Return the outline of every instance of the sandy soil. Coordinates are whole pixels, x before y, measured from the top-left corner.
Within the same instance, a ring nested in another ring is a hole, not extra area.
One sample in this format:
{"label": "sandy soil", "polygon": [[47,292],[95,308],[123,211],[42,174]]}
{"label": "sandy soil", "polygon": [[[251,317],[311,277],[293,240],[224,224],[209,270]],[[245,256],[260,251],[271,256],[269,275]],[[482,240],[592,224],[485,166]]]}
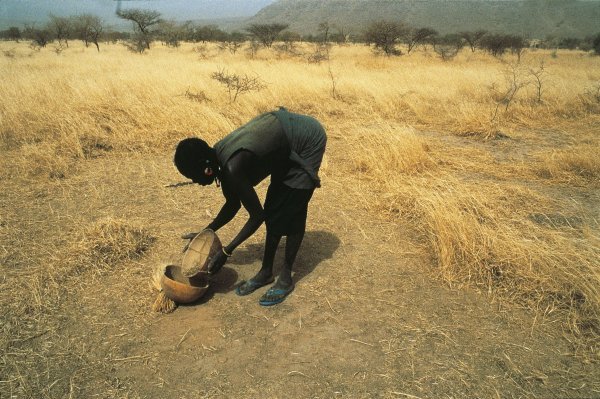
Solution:
{"label": "sandy soil", "polygon": [[[466,397],[505,398],[600,398],[600,371],[596,363],[582,354],[575,341],[550,315],[544,316],[513,306],[501,305],[485,292],[449,288],[435,277],[431,256],[408,224],[392,224],[367,213],[352,194],[353,179],[345,173],[343,155],[329,156],[322,189],[317,191],[310,206],[308,230],[295,267],[296,289],[283,304],[266,309],[257,304],[265,288],[243,298],[233,292],[237,282],[252,276],[260,266],[264,228],[243,245],[212,283],[208,295],[198,303],[181,307],[168,316],[151,312],[151,305],[156,295],[149,281],[155,267],[178,260],[184,243],[178,236],[205,226],[218,211],[222,198],[217,188],[186,187],[167,189],[163,185],[181,180],[171,164],[171,154],[145,155],[134,154],[126,157],[113,155],[85,161],[73,176],[61,181],[29,183],[7,178],[1,204],[4,226],[21,226],[3,240],[16,246],[31,241],[27,252],[15,250],[5,256],[15,268],[4,271],[6,276],[51,258],[78,239],[78,227],[108,215],[142,224],[157,239],[148,255],[100,273],[86,273],[69,281],[62,287],[58,309],[49,310],[53,318],[44,333],[11,346],[15,358],[33,348],[30,368],[21,371],[21,378],[0,378],[0,397],[137,398],[462,398]],[[234,222],[218,233],[225,242],[230,239],[244,221],[243,211]],[[343,154],[343,142],[332,138],[328,154]],[[282,249],[276,260],[276,268],[281,265]]]}

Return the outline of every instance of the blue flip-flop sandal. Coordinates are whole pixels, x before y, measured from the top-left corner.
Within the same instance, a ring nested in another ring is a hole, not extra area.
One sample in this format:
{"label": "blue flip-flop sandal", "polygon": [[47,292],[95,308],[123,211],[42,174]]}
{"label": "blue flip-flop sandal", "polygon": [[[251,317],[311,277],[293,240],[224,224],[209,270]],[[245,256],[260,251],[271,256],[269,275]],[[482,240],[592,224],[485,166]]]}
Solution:
{"label": "blue flip-flop sandal", "polygon": [[264,283],[258,282],[252,279],[246,281],[242,281],[238,286],[235,291],[238,296],[243,296],[248,295],[260,288],[266,285],[273,283],[274,279],[275,278],[271,278],[271,279]]}
{"label": "blue flip-flop sandal", "polygon": [[294,290],[294,285],[289,286],[291,287],[285,288],[269,288],[265,294],[260,298],[259,303],[262,306],[270,306],[278,304],[284,301],[287,296]]}

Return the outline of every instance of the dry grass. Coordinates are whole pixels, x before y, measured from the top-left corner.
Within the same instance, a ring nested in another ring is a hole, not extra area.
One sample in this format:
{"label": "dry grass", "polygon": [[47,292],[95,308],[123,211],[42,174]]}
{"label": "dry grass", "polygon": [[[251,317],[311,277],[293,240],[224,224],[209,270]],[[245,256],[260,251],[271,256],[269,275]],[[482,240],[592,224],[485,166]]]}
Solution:
{"label": "dry grass", "polygon": [[[494,137],[499,131],[511,131],[515,125],[529,127],[554,121],[560,123],[573,118],[595,124],[598,116],[589,108],[596,99],[591,91],[600,76],[592,72],[599,59],[571,52],[551,58],[543,51],[527,54],[518,66],[512,58],[502,62],[484,55],[464,52],[451,62],[442,62],[430,52],[421,52],[410,57],[390,58],[372,56],[366,47],[350,46],[334,48],[329,62],[309,65],[305,60],[313,47],[299,46],[300,56],[279,54],[273,62],[273,54],[263,49],[252,59],[242,52],[232,55],[208,44],[200,53],[190,44],[179,49],[155,48],[148,56],[133,55],[120,46],[107,46],[99,53],[76,47],[57,55],[49,51],[33,53],[23,45],[14,48],[15,57],[1,59],[6,77],[2,83],[0,136],[8,159],[15,162],[9,174],[63,178],[72,173],[79,161],[113,151],[162,151],[171,147],[178,138],[196,134],[213,141],[256,113],[282,103],[296,111],[312,113],[331,127],[343,118],[339,133],[351,146],[352,172],[369,178],[378,193],[376,202],[369,196],[368,205],[398,215],[410,214],[422,227],[436,253],[443,275],[450,281],[472,281],[492,287],[500,273],[503,281],[522,281],[521,272],[530,271],[544,281],[563,260],[549,262],[560,239],[526,221],[526,214],[538,211],[544,200],[519,193],[511,186],[466,183],[444,171],[444,165],[455,161],[431,154],[430,141],[417,135],[413,129],[443,130],[466,136]],[[597,142],[543,154],[536,173],[556,181],[569,181],[569,175],[596,182],[598,178]],[[250,73],[267,83],[266,90],[245,94],[232,104],[227,93],[210,76],[225,66],[233,73]],[[94,242],[80,243],[88,255],[109,263],[138,252],[139,248],[126,248],[124,254],[114,253],[113,240],[127,241],[131,234],[114,225],[117,230],[107,233],[101,224],[96,232],[87,232],[109,245],[98,248]],[[536,100],[531,71],[543,60],[545,71],[541,103]],[[592,276],[597,263],[574,246],[572,263],[587,265]],[[519,253],[504,253],[528,240],[545,243],[536,250],[525,245]],[[509,103],[502,95],[511,84],[520,87]],[[203,101],[190,100],[189,93],[203,92]],[[589,303],[599,303],[592,291],[585,289]],[[521,221],[513,221],[514,212],[522,215]],[[541,252],[539,259],[528,251]],[[332,97],[332,83],[337,93]]]}
{"label": "dry grass", "polygon": [[[362,198],[366,207],[376,212],[382,211],[393,220],[412,220],[416,231],[431,248],[434,262],[437,266],[434,273],[449,283],[458,286],[466,284],[479,287],[490,294],[548,313],[560,309],[569,321],[573,331],[597,334],[600,314],[600,294],[598,290],[600,253],[598,227],[598,222],[592,218],[562,216],[560,201],[522,184],[503,181],[511,178],[502,170],[495,171],[488,165],[480,168],[497,177],[491,178],[472,178],[473,168],[451,171],[440,166],[451,162],[435,143],[425,144],[422,138],[406,137],[400,142],[395,141],[399,136],[388,133],[388,145],[377,144],[372,135],[368,141],[370,151],[362,150],[355,160],[356,168],[366,174],[365,184],[359,186],[358,196]],[[556,166],[562,173],[569,173],[574,169],[565,160]],[[589,183],[597,182],[597,174],[585,173]],[[470,167],[477,159],[465,161]],[[582,175],[580,165],[577,174]]]}
{"label": "dry grass", "polygon": [[[507,107],[500,94],[510,82],[506,73],[513,59],[504,64],[489,56],[464,51],[451,62],[443,62],[429,51],[398,58],[376,57],[364,46],[333,47],[330,62],[307,63],[312,47],[300,45],[301,57],[261,50],[253,59],[240,51],[234,56],[209,44],[201,51],[187,44],[176,50],[157,46],[147,55],[130,54],[122,46],[103,46],[100,53],[74,45],[58,55],[50,50],[32,53],[26,45],[0,43],[0,48],[11,48],[11,57],[0,58],[4,78],[0,82],[0,181],[36,186],[74,178],[90,159],[110,155],[169,153],[178,139],[195,134],[213,142],[256,114],[280,105],[316,116],[326,125],[333,148],[342,149],[346,154],[328,154],[327,182],[345,174],[355,179],[330,182],[337,196],[353,193],[370,213],[399,224],[407,222],[432,255],[432,271],[453,286],[475,286],[499,299],[522,304],[563,321],[576,333],[598,334],[600,314],[600,230],[594,205],[600,172],[597,135],[599,102],[594,90],[600,80],[599,59],[575,52],[558,52],[557,59],[542,51],[527,53],[517,79],[530,81],[529,68],[535,68],[543,58],[548,74],[541,103],[532,84],[523,85]],[[56,392],[77,392],[78,380],[54,382],[50,377],[57,368],[72,367],[74,376],[91,365],[85,349],[60,340],[61,312],[82,278],[104,276],[106,271],[138,258],[152,245],[154,233],[115,216],[79,226],[70,226],[69,250],[47,249],[37,259],[25,254],[26,243],[19,236],[21,213],[0,217],[0,259],[5,276],[1,283],[2,329],[0,345],[4,353],[0,371],[4,391],[54,397]],[[226,91],[209,76],[225,66],[230,72],[260,77],[267,87],[259,92],[242,93],[232,104]],[[490,140],[501,132],[515,140]],[[167,193],[163,202],[179,207]],[[18,204],[17,194],[2,203]],[[147,222],[154,217],[152,210],[146,211]],[[27,270],[16,270],[27,263],[33,263]],[[125,395],[117,386],[111,393]],[[37,352],[46,361],[35,362]],[[25,292],[17,298],[8,292]]]}
{"label": "dry grass", "polygon": [[[66,392],[71,396],[92,394],[77,387],[93,374],[101,377],[106,365],[92,360],[86,348],[63,338],[65,326],[61,323],[66,308],[78,304],[81,297],[85,298],[86,284],[120,264],[137,259],[149,248],[154,239],[147,231],[127,221],[107,218],[85,226],[75,234],[81,237],[72,247],[62,251],[57,251],[43,264],[21,273],[8,269],[0,286],[0,301],[3,307],[2,328],[0,336],[0,347],[3,351],[2,362],[2,391],[25,397],[58,397]],[[54,380],[55,375],[70,374],[71,380]],[[27,252],[27,243],[21,249]],[[81,371],[90,369],[86,374]],[[88,385],[86,389],[94,389]]]}
{"label": "dry grass", "polygon": [[96,222],[84,230],[80,241],[76,243],[68,257],[74,264],[77,272],[92,270],[96,273],[100,273],[105,269],[127,260],[136,259],[149,249],[154,239],[149,233],[142,228],[126,221],[112,218],[106,218]]}
{"label": "dry grass", "polygon": [[595,143],[593,144],[584,144],[571,147],[566,149],[556,150],[549,153],[543,154],[542,164],[538,170],[538,175],[552,179],[568,181],[579,181],[583,180],[584,183],[597,185],[600,181],[600,147]]}
{"label": "dry grass", "polygon": [[[418,53],[411,57],[389,58],[374,57],[363,45],[334,48],[331,63],[309,64],[301,57],[290,57],[274,61],[271,52],[262,49],[256,58],[249,59],[242,53],[232,55],[211,46],[207,57],[200,57],[190,44],[179,49],[157,48],[150,54],[139,56],[129,53],[121,46],[105,46],[102,52],[96,53],[76,47],[57,55],[50,51],[32,53],[24,43],[15,49],[16,57],[0,59],[5,78],[0,86],[4,94],[0,104],[3,117],[0,135],[4,149],[19,148],[24,145],[35,145],[31,152],[48,154],[32,172],[62,176],[69,159],[90,157],[113,150],[156,151],[171,145],[173,139],[191,134],[199,134],[212,140],[259,112],[280,104],[321,117],[351,115],[354,120],[391,120],[467,135],[491,136],[514,123],[534,125],[569,118],[584,118],[590,114],[589,106],[597,100],[590,92],[600,77],[594,74],[598,60],[592,57],[569,53],[550,60],[546,52],[527,53],[515,79],[527,84],[516,94],[507,111],[497,93],[504,91],[509,83],[506,76],[512,60],[504,63],[483,55],[463,53],[453,62],[442,62],[430,53]],[[225,66],[232,73],[253,75],[265,82],[267,88],[259,92],[243,94],[232,106],[227,91],[210,77]],[[536,94],[528,71],[538,65],[544,59],[547,73],[541,104],[534,101]],[[190,99],[189,93],[203,93],[204,102]],[[335,82],[336,98],[332,98],[332,77]],[[309,46],[300,46],[305,53],[312,51]],[[54,158],[56,164],[52,164],[45,158]]]}

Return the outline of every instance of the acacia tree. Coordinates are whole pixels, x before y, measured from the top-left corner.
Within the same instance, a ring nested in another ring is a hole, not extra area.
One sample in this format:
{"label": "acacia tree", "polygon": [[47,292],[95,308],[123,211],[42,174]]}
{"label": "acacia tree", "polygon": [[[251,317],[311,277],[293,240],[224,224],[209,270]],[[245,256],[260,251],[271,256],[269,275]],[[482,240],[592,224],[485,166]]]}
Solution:
{"label": "acacia tree", "polygon": [[528,43],[522,36],[514,35],[509,35],[507,38],[509,46],[511,50],[512,54],[516,54],[518,58],[519,62],[521,59],[521,57],[525,49],[528,45]]}
{"label": "acacia tree", "polygon": [[436,36],[437,35],[437,31],[433,29],[429,28],[420,28],[411,30],[406,39],[407,43],[407,53],[409,54],[417,45],[425,43],[428,40]]}
{"label": "acacia tree", "polygon": [[46,45],[52,41],[52,36],[51,32],[47,29],[37,29],[33,25],[29,26],[26,26],[24,30],[24,36],[27,38],[32,40],[31,45],[33,48],[38,49],[46,47]]}
{"label": "acacia tree", "polygon": [[133,38],[134,42],[132,47],[141,52],[145,50],[149,50],[153,35],[152,27],[158,24],[162,21],[160,13],[154,10],[134,9],[128,9],[124,10],[120,10],[116,13],[120,18],[131,21],[134,26],[134,30],[136,34]]}
{"label": "acacia tree", "polygon": [[71,20],[69,18],[56,16],[51,14],[49,17],[50,19],[48,24],[48,28],[54,35],[60,46],[63,41],[67,48],[68,46],[68,39],[70,38],[73,29]]}
{"label": "acacia tree", "polygon": [[472,52],[475,52],[475,49],[479,46],[481,41],[486,34],[487,34],[487,30],[479,30],[472,32],[466,31],[460,32],[459,35],[464,39],[471,49]]}
{"label": "acacia tree", "polygon": [[464,46],[464,41],[460,34],[448,34],[441,37],[436,36],[433,40],[434,51],[441,57],[443,61],[447,61],[453,59],[460,51]]}
{"label": "acacia tree", "polygon": [[323,43],[328,43],[330,39],[330,34],[331,26],[328,21],[324,21],[319,24],[318,28],[319,36],[319,41]]}
{"label": "acacia tree", "polygon": [[87,48],[91,42],[95,45],[98,51],[100,51],[99,41],[103,31],[103,24],[101,19],[97,16],[90,14],[84,14],[73,17],[73,26],[74,24],[77,38],[83,41]]}
{"label": "acacia tree", "polygon": [[376,50],[382,51],[386,56],[397,55],[402,55],[401,51],[396,48],[397,41],[409,31],[402,23],[387,21],[378,21],[371,24],[364,33],[364,37],[366,44],[370,45],[373,44]]}
{"label": "acacia tree", "polygon": [[265,46],[265,47],[270,48],[275,40],[279,35],[282,31],[288,28],[288,24],[271,23],[273,24],[253,24],[249,26],[246,30],[250,35]]}
{"label": "acacia tree", "polygon": [[198,42],[204,42],[223,41],[227,39],[227,33],[220,29],[215,25],[207,25],[203,26],[198,26],[193,29],[191,36],[191,40]]}
{"label": "acacia tree", "polygon": [[498,57],[504,54],[510,45],[508,36],[504,35],[494,34],[484,36],[481,42],[481,47],[493,56]]}
{"label": "acacia tree", "polygon": [[162,21],[157,25],[160,38],[164,43],[166,45],[170,47],[179,47],[182,40],[184,40],[187,33],[190,29],[190,24],[189,22],[182,25],[179,24],[174,21]]}

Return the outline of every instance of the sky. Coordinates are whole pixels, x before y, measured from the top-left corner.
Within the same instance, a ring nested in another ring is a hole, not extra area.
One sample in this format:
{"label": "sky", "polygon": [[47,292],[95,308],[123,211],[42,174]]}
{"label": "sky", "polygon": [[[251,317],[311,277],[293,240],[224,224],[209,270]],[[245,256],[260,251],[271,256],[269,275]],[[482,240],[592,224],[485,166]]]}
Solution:
{"label": "sky", "polygon": [[165,19],[173,19],[181,21],[246,17],[250,17],[275,0],[120,0],[0,0],[0,29],[5,29],[11,26],[23,27],[24,24],[35,24],[40,27],[47,22],[48,15],[67,16],[88,13],[101,17],[107,25],[116,25],[124,23],[114,16],[120,2],[122,9],[131,8],[151,9],[160,12]]}

